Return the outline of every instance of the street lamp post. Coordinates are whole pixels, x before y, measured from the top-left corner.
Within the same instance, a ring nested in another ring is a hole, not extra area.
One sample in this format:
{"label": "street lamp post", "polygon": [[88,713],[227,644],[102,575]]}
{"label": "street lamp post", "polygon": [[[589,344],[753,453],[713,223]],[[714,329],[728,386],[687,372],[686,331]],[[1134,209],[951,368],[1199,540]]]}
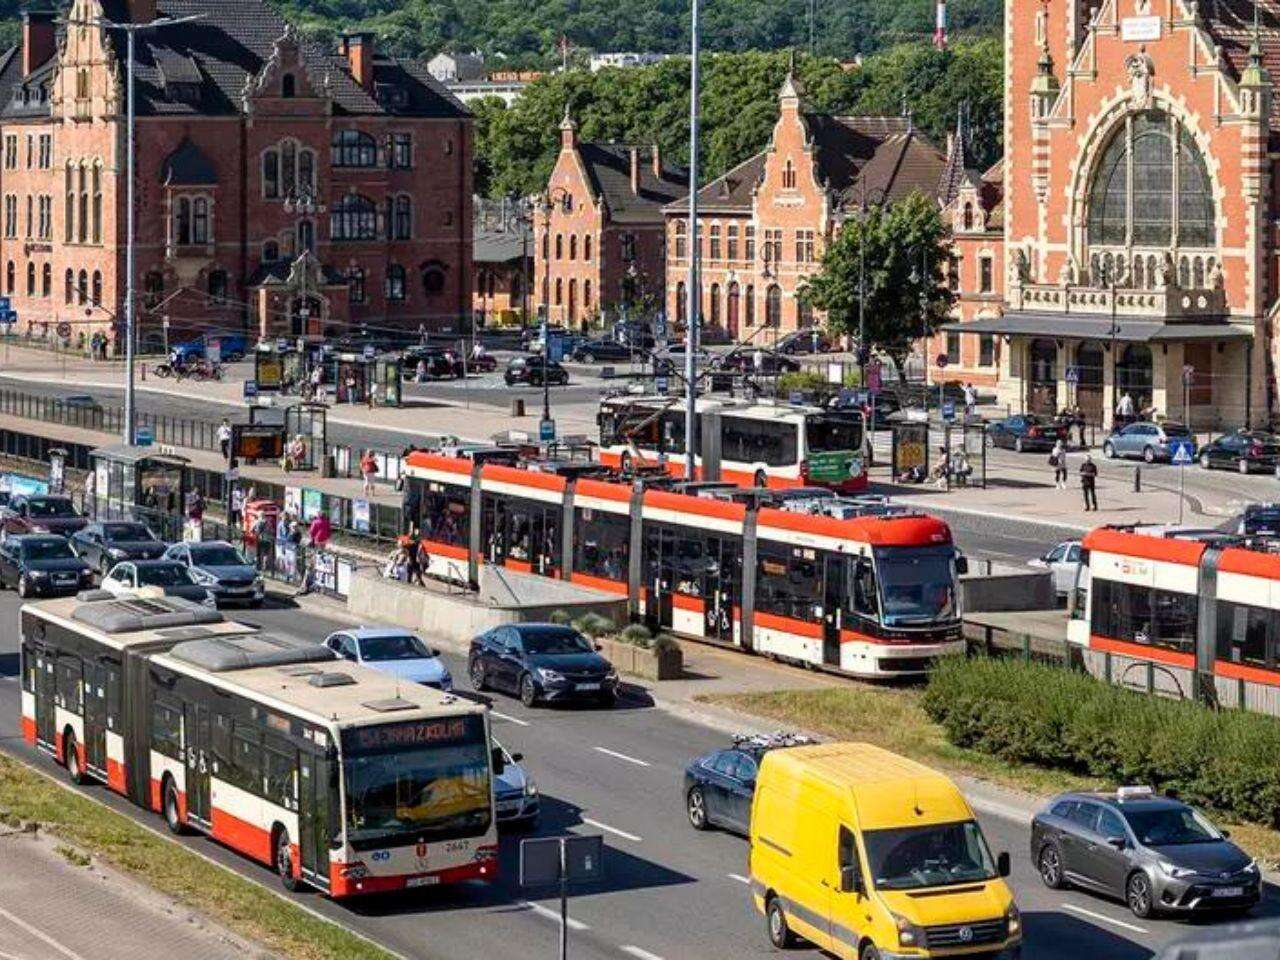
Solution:
{"label": "street lamp post", "polygon": [[689,218],[689,295],[687,299],[685,378],[686,409],[685,414],[686,477],[691,482],[696,476],[696,406],[697,390],[696,353],[700,306],[700,244],[698,220],[698,194],[700,75],[699,0],[691,0],[690,119],[689,182],[688,206]]}

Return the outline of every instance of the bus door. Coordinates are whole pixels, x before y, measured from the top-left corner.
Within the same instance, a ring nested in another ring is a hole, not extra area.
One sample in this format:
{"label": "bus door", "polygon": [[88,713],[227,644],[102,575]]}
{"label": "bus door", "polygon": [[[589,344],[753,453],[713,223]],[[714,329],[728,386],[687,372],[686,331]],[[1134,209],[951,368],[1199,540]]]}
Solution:
{"label": "bus door", "polygon": [[734,609],[739,602],[741,570],[740,548],[735,540],[717,536],[706,536],[705,541],[705,562],[702,580],[702,594],[706,602],[706,613],[705,634],[709,638],[731,643],[734,639],[733,633]]}
{"label": "bus door", "polygon": [[107,775],[106,742],[107,720],[107,666],[102,663],[87,662],[85,670],[84,701],[84,729],[86,760],[86,767],[89,772],[105,779]]}
{"label": "bus door", "polygon": [[847,591],[847,557],[837,554],[825,554],[824,561],[823,640],[823,665],[833,667],[839,667],[841,656],[841,628],[843,627],[844,609],[848,604]]}
{"label": "bus door", "polygon": [[644,585],[648,591],[645,606],[645,618],[651,628],[671,628],[673,623],[673,593],[676,583],[676,568],[677,549],[675,532],[664,523],[646,524],[644,542]]}
{"label": "bus door", "polygon": [[36,655],[37,668],[35,689],[36,727],[37,744],[52,751],[56,749],[55,742],[56,720],[56,661],[50,650],[40,646]]}
{"label": "bus door", "polygon": [[211,724],[209,708],[203,704],[193,704],[189,702],[185,704],[184,726],[186,739],[185,761],[186,765],[187,813],[189,820],[207,829],[211,822],[210,799]]}
{"label": "bus door", "polygon": [[331,761],[303,750],[299,752],[299,840],[302,874],[313,882],[327,888],[330,882],[329,839],[331,812]]}

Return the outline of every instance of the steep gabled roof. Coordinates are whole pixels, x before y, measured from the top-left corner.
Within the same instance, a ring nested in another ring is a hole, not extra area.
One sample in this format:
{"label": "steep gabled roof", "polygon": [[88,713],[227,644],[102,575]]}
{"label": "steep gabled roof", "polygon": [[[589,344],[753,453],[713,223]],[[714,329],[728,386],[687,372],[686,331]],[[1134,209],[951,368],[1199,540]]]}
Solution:
{"label": "steep gabled roof", "polygon": [[[660,222],[663,206],[686,194],[688,189],[688,176],[686,171],[663,163],[660,177],[654,173],[652,148],[589,141],[577,143],[578,152],[588,176],[593,194],[603,199],[613,221],[621,223]],[[631,179],[632,149],[638,151],[639,191],[633,191]]]}
{"label": "steep gabled roof", "polygon": [[160,169],[160,181],[167,185],[209,185],[217,183],[217,176],[212,161],[189,138],[184,137],[177,147],[165,160]]}

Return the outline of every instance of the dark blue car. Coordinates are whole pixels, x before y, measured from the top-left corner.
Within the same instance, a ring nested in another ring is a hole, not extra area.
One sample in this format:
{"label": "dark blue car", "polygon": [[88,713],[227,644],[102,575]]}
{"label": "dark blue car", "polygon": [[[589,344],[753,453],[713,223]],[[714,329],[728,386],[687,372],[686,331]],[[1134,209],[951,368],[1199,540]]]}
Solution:
{"label": "dark blue car", "polygon": [[697,831],[718,827],[744,836],[748,834],[751,807],[759,765],[764,754],[771,749],[808,744],[814,741],[800,735],[780,733],[775,735],[735,737],[732,747],[712,751],[691,762],[684,773],[684,794],[689,822]]}
{"label": "dark blue car", "polygon": [[35,596],[63,596],[72,595],[92,585],[92,574],[88,565],[71,551],[68,541],[63,537],[50,534],[28,534],[7,537],[0,545],[0,588],[14,586],[23,599]]}
{"label": "dark blue car", "polygon": [[529,623],[497,627],[472,639],[469,657],[469,673],[475,690],[497,689],[517,695],[527,708],[543,702],[590,701],[612,706],[617,696],[618,674],[611,664],[597,652],[595,645],[571,627],[548,623]]}

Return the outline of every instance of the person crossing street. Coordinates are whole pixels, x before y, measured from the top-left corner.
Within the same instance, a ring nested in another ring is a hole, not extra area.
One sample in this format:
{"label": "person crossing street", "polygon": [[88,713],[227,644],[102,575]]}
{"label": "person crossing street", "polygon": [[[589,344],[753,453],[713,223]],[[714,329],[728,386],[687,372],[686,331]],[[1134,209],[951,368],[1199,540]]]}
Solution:
{"label": "person crossing street", "polygon": [[1084,459],[1080,467],[1080,474],[1085,511],[1092,510],[1096,512],[1098,508],[1096,489],[1096,481],[1098,469],[1090,454],[1086,452]]}

